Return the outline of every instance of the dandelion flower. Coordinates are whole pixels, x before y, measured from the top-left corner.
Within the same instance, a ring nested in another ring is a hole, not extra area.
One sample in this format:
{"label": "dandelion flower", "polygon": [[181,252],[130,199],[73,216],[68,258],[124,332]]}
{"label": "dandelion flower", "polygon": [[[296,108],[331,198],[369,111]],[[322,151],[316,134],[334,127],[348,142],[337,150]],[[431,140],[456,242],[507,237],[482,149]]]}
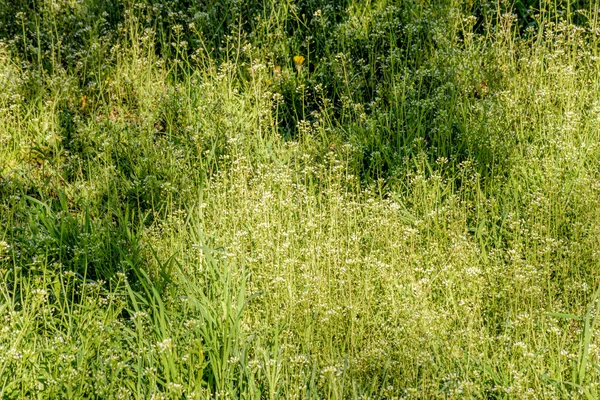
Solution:
{"label": "dandelion flower", "polygon": [[300,55],[297,55],[293,57],[293,60],[296,68],[298,72],[302,69],[302,66],[305,60],[305,58],[304,57]]}

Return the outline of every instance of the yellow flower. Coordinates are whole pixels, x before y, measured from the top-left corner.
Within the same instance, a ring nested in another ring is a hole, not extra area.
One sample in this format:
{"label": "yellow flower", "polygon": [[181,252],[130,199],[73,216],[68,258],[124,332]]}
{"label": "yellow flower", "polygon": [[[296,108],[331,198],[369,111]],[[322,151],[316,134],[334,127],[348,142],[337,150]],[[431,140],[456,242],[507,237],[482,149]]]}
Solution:
{"label": "yellow flower", "polygon": [[293,59],[294,63],[297,70],[300,71],[305,60],[305,58],[304,57],[300,55],[297,55],[293,57]]}

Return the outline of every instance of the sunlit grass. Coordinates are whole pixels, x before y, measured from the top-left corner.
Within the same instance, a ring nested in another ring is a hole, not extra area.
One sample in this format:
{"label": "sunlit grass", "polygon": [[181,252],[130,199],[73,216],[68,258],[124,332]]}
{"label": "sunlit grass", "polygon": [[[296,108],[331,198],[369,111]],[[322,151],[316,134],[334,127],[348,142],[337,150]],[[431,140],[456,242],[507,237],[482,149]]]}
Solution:
{"label": "sunlit grass", "polygon": [[20,4],[0,2],[0,398],[184,398],[309,399],[474,398],[599,398],[600,364],[597,329],[600,268],[600,99],[596,3],[541,2],[539,9],[482,1],[467,3],[287,1],[204,2],[188,7],[172,1],[61,1]]}

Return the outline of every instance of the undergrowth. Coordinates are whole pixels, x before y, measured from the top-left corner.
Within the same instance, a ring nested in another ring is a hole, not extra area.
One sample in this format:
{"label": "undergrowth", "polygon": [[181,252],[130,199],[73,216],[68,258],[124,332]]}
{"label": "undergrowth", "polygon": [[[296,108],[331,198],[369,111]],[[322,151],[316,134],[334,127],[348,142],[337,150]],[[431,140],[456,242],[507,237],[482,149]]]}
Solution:
{"label": "undergrowth", "polygon": [[379,0],[238,0],[191,2],[164,0],[0,0],[0,399],[67,398],[423,399],[428,398],[560,399],[600,397],[600,350],[596,326],[600,281],[600,121],[599,6],[595,1]]}

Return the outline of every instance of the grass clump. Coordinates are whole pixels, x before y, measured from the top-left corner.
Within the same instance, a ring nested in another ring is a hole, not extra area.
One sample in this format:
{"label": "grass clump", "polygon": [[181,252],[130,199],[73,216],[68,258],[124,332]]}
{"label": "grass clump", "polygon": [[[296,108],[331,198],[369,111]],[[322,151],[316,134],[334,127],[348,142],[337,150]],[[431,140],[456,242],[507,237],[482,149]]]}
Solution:
{"label": "grass clump", "polygon": [[316,398],[519,398],[599,398],[600,358],[597,330],[599,272],[600,123],[597,4],[593,2],[390,1],[236,1],[202,2],[97,0],[0,2],[0,319],[0,398]]}

